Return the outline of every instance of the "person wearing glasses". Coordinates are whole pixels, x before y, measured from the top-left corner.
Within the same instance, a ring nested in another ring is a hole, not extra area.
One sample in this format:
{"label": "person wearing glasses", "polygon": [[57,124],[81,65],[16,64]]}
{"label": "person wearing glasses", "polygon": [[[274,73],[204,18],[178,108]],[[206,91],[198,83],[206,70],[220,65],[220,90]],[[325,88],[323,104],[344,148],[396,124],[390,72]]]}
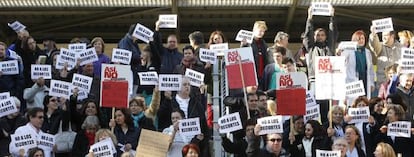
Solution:
{"label": "person wearing glasses", "polygon": [[347,151],[348,145],[347,141],[343,138],[339,138],[335,139],[332,146],[332,150],[334,151],[339,150],[341,153],[341,157],[346,157],[346,153]]}
{"label": "person wearing glasses", "polygon": [[44,121],[41,128],[43,132],[49,133],[54,135],[57,134],[61,123],[62,123],[62,127],[61,125],[63,131],[67,130],[69,123],[69,112],[67,112],[66,101],[66,99],[53,96],[46,95],[44,98],[43,102],[44,108]]}
{"label": "person wearing glasses", "polygon": [[282,147],[282,134],[276,133],[272,133],[274,134],[267,134],[265,137],[266,140],[265,147],[260,150],[259,156],[262,157],[290,157],[290,154],[283,148]]}

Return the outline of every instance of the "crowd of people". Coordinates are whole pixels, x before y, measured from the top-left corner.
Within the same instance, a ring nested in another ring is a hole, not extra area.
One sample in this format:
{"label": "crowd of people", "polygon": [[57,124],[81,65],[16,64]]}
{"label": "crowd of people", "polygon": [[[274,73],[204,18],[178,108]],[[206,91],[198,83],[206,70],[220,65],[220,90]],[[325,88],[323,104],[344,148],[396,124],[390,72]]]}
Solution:
{"label": "crowd of people", "polygon": [[[188,35],[190,44],[179,50],[177,35],[169,35],[164,47],[158,20],[155,24],[153,39],[142,49],[138,46],[138,40],[133,34],[136,24],[131,25],[128,31],[118,44],[118,48],[132,51],[130,65],[133,76],[133,94],[130,99],[128,108],[117,108],[112,119],[111,108],[100,107],[101,64],[121,64],[113,62],[105,53],[105,43],[102,37],[94,37],[91,41],[86,38],[75,38],[69,43],[85,43],[90,48],[94,47],[99,60],[82,66],[78,63],[70,71],[66,63],[62,70],[55,67],[60,52],[53,37],[42,38],[43,49],[39,48],[35,38],[31,36],[28,30],[17,31],[17,40],[9,45],[0,41],[0,62],[14,60],[18,61],[19,73],[13,75],[3,74],[0,70],[0,92],[9,92],[20,111],[0,118],[0,156],[38,157],[67,156],[81,157],[94,155],[90,148],[94,144],[109,138],[116,148],[115,156],[134,156],[142,129],[158,131],[170,136],[170,146],[166,156],[175,157],[208,157],[213,156],[211,145],[213,129],[219,129],[214,125],[211,96],[213,92],[212,65],[199,60],[200,47],[208,49],[211,45],[229,42],[221,31],[213,31],[205,44],[203,32],[196,31]],[[372,26],[369,33],[357,29],[349,39],[357,43],[357,47],[354,51],[337,48],[338,31],[333,12],[327,22],[328,30],[314,27],[312,11],[310,8],[303,37],[303,46],[296,52],[288,48],[289,34],[277,31],[272,47],[262,39],[267,30],[266,21],[256,21],[253,26],[253,43],[242,40],[239,47],[251,47],[255,62],[256,74],[259,84],[246,89],[247,102],[244,101],[243,92],[234,91],[222,100],[231,113],[239,112],[243,128],[231,133],[231,139],[225,134],[221,136],[223,149],[236,157],[251,157],[255,156],[268,157],[315,157],[317,150],[338,150],[342,157],[394,157],[398,155],[405,157],[414,157],[414,150],[410,148],[414,142],[414,138],[390,136],[387,133],[387,124],[402,121],[414,122],[413,73],[401,73],[401,48],[414,48],[414,37],[412,32],[407,30],[399,32],[381,32],[382,42]],[[263,117],[278,115],[274,93],[277,86],[276,73],[303,72],[308,75],[309,91],[320,92],[314,89],[316,56],[345,56],[346,83],[362,80],[366,95],[341,101],[329,108],[329,100],[316,100],[320,107],[320,120],[309,120],[305,122],[303,115],[293,115],[285,121],[283,133],[259,135],[261,127],[256,120]],[[78,100],[79,91],[75,89],[69,99],[49,95],[50,80],[41,78],[31,80],[31,64],[46,64],[52,66],[52,79],[71,82],[74,74],[79,74],[94,78],[87,99]],[[36,136],[42,133],[57,135],[63,131],[72,131],[76,134],[69,149],[61,150],[57,144],[52,151],[39,148],[23,149],[10,145],[12,133],[29,132]],[[180,91],[176,92],[160,91],[157,86],[149,85],[141,86],[138,72],[154,71],[160,74],[185,74],[186,69],[191,69],[205,74],[204,84],[200,87],[191,86],[189,78],[183,77]],[[191,137],[182,135],[179,128],[179,120],[198,117],[202,134]],[[350,123],[352,117],[348,115],[347,109],[369,107],[370,115],[368,122]]]}

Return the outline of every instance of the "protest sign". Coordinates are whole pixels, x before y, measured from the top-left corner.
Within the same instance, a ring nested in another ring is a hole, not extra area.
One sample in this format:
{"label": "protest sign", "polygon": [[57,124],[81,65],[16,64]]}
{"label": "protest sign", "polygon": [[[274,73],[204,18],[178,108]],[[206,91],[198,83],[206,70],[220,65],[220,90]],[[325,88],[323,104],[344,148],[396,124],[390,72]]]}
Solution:
{"label": "protest sign", "polygon": [[314,67],[315,69],[315,90],[315,94],[316,100],[334,99],[335,100],[345,100],[345,90],[337,90],[345,87],[346,70],[345,61],[345,57],[341,56],[316,56]]}
{"label": "protest sign", "polygon": [[414,49],[406,48],[401,48],[401,53],[400,68],[401,68],[400,72],[403,73],[414,73]]}
{"label": "protest sign", "polygon": [[306,107],[306,115],[304,115],[304,123],[305,123],[310,120],[314,120],[319,121],[321,117],[320,114],[320,108],[319,103],[318,105],[310,106],[311,107]]}
{"label": "protest sign", "polygon": [[111,139],[109,138],[108,138],[104,140],[96,143],[91,146],[90,147],[90,151],[91,149],[95,157],[113,157],[113,154],[117,153],[112,150],[114,150],[113,148],[115,147]]}
{"label": "protest sign", "polygon": [[357,81],[349,83],[348,83],[345,85],[346,89],[346,95],[347,97],[351,97],[355,98],[353,97],[363,96],[365,95],[365,91],[363,81],[361,80]]}
{"label": "protest sign", "polygon": [[14,21],[16,22],[10,23],[12,24],[8,23],[8,26],[14,30],[15,32],[19,32],[25,29],[27,27],[18,21]]}
{"label": "protest sign", "polygon": [[290,88],[292,89],[286,88],[288,89],[284,89],[276,90],[276,94],[277,112],[280,115],[304,115],[305,113],[306,107],[305,109],[306,101],[306,90],[302,88]]}
{"label": "protest sign", "polygon": [[237,34],[236,39],[234,40],[239,41],[243,41],[245,39],[247,43],[251,44],[253,40],[253,32],[251,31],[244,30],[240,30]]}
{"label": "protest sign", "polygon": [[96,51],[94,47],[90,48],[80,52],[78,55],[79,57],[81,67],[82,66],[86,64],[92,63],[96,61],[98,61],[98,57]]}
{"label": "protest sign", "polygon": [[31,67],[31,79],[34,80],[35,80],[41,77],[44,79],[52,79],[51,69],[51,65],[44,65],[32,64]]}
{"label": "protest sign", "polygon": [[283,125],[282,116],[267,116],[269,117],[265,117],[257,119],[257,124],[259,124],[261,129],[260,130],[259,135],[271,134],[272,133],[283,133]]}
{"label": "protest sign", "polygon": [[61,97],[68,99],[70,98],[71,91],[72,87],[71,89],[72,84],[71,83],[52,79],[50,84],[50,88],[49,93],[50,96]]}
{"label": "protest sign", "polygon": [[290,72],[288,73],[277,73],[276,76],[276,82],[277,84],[276,89],[293,88],[302,88],[307,89],[308,85],[308,82],[306,74],[302,72]]}
{"label": "protest sign", "polygon": [[199,56],[201,61],[212,64],[216,64],[217,60],[217,56],[215,51],[207,49],[201,48],[200,47]]}
{"label": "protest sign", "polygon": [[87,47],[86,43],[75,43],[73,44],[68,44],[68,49],[74,52],[82,52],[86,50],[87,48]]}
{"label": "protest sign", "polygon": [[0,101],[3,100],[4,100],[10,97],[10,92],[3,92],[1,93],[0,94]]}
{"label": "protest sign", "polygon": [[190,85],[197,86],[195,87],[200,87],[203,83],[204,85],[204,74],[197,71],[193,70],[189,68],[187,68],[185,72],[185,76],[188,78],[189,78]]}
{"label": "protest sign", "polygon": [[79,92],[78,90],[78,92],[77,100],[81,101],[79,100],[83,100],[87,98],[88,98],[88,93],[85,91],[80,90]]}
{"label": "protest sign", "polygon": [[[243,76],[245,84],[245,86],[255,86],[259,83],[258,82],[256,75],[255,62],[253,55],[253,53],[251,47],[243,47],[245,48],[230,49],[225,51],[224,55],[226,66],[226,81],[228,84],[228,88],[231,89],[236,89],[241,88],[243,87],[242,83],[241,76]],[[240,70],[240,66],[239,59],[241,59],[241,66],[242,68]],[[229,79],[229,76],[231,76],[231,79]]]}
{"label": "protest sign", "polygon": [[220,51],[228,50],[228,43],[223,43],[219,44],[211,44],[210,46],[210,50],[217,51],[215,52]]}
{"label": "protest sign", "polygon": [[237,113],[234,113],[226,115],[223,116],[218,119],[219,131],[221,133],[229,133],[234,131],[241,130],[243,127],[241,121],[239,112],[235,112]]}
{"label": "protest sign", "polygon": [[323,16],[332,16],[333,8],[331,4],[332,3],[326,2],[312,2],[311,6],[312,10],[312,15]]}
{"label": "protest sign", "polygon": [[132,95],[133,93],[133,77],[130,65],[109,64],[102,64],[101,67],[102,67],[101,76],[101,88],[102,86],[102,82],[105,80],[114,80],[112,79],[119,80],[127,80],[128,82],[128,91],[129,95]]}
{"label": "protest sign", "polygon": [[353,51],[357,50],[357,42],[353,41],[343,41],[339,43],[338,48],[339,49],[344,51],[346,50]]}
{"label": "protest sign", "polygon": [[159,28],[177,28],[177,14],[160,14],[159,17]]}
{"label": "protest sign", "polygon": [[132,36],[137,38],[147,43],[149,43],[154,33],[149,29],[142,25],[138,23],[137,23],[134,31],[132,35]]}
{"label": "protest sign", "polygon": [[162,91],[180,91],[181,89],[182,75],[176,74],[160,74],[159,77],[159,81],[158,79],[159,85],[159,90]]}
{"label": "protest sign", "polygon": [[348,111],[348,116],[349,116],[353,119],[349,122],[348,123],[350,124],[362,122],[368,122],[368,119],[370,115],[369,107],[360,107],[356,108],[349,108]]}
{"label": "protest sign", "polygon": [[128,91],[128,82],[124,80],[105,80],[102,82],[101,93],[101,103],[102,107],[107,107],[124,108],[128,108],[128,98],[129,100]]}
{"label": "protest sign", "polygon": [[2,75],[14,75],[19,74],[19,71],[18,64],[17,60],[11,60],[7,61],[0,61],[0,70],[2,73]]}
{"label": "protest sign", "polygon": [[384,18],[382,19],[373,20],[372,22],[372,26],[374,27],[375,32],[389,32],[394,30],[393,27],[393,25],[392,18]]}
{"label": "protest sign", "polygon": [[8,97],[8,98],[0,100],[0,117],[3,117],[13,113],[15,113],[19,111],[16,106],[14,99],[10,97]]}
{"label": "protest sign", "polygon": [[337,150],[333,151],[323,150],[316,149],[316,157],[341,157],[341,151]]}
{"label": "protest sign", "polygon": [[70,70],[74,68],[76,66],[77,58],[76,59],[77,55],[76,52],[73,51],[68,49],[62,48],[61,47],[59,56],[57,58],[55,67],[57,68],[55,69],[63,69],[66,62],[68,65],[68,70]]}
{"label": "protest sign", "polygon": [[306,91],[306,107],[308,107],[312,106],[317,105],[315,98],[312,92],[310,91]]}
{"label": "protest sign", "polygon": [[238,64],[239,59],[241,59],[241,62],[249,62],[249,61],[254,63],[255,61],[253,54],[252,48],[250,47],[242,47],[244,48],[229,49],[224,51],[224,56],[225,64],[227,65]]}
{"label": "protest sign", "polygon": [[153,71],[148,71],[150,72],[140,72],[138,73],[140,81],[140,85],[158,85],[158,76],[157,72]]}
{"label": "protest sign", "polygon": [[132,56],[132,52],[128,50],[123,49],[113,48],[112,54],[112,58],[111,61],[115,63],[119,63],[128,65],[129,64],[130,64]]}
{"label": "protest sign", "polygon": [[73,88],[77,87],[78,89],[78,90],[82,91],[86,91],[88,94],[90,91],[93,79],[94,78],[86,76],[79,74],[74,74],[72,80],[72,84]]}
{"label": "protest sign", "polygon": [[37,139],[37,143],[38,147],[43,149],[44,150],[48,151],[52,151],[55,144],[55,135],[50,134],[41,132]]}
{"label": "protest sign", "polygon": [[195,117],[197,118],[191,118],[179,120],[179,131],[180,131],[182,136],[193,136],[201,134],[200,121],[199,117]]}
{"label": "protest sign", "polygon": [[16,148],[20,150],[20,149],[24,149],[26,153],[30,148],[38,147],[37,146],[37,142],[36,136],[30,133],[31,132],[26,132],[20,131],[22,132],[16,132],[16,133],[11,135],[11,141],[10,145],[13,145],[10,147],[12,147]]}
{"label": "protest sign", "polygon": [[148,130],[146,129],[142,129],[140,134],[139,143],[138,141],[139,145],[136,147],[137,152],[135,157],[165,157],[168,151],[170,142],[169,144],[170,135],[165,134],[155,131]]}
{"label": "protest sign", "polygon": [[407,138],[411,138],[411,122],[407,121],[397,121],[395,122],[389,123],[387,129],[387,136],[403,137]]}

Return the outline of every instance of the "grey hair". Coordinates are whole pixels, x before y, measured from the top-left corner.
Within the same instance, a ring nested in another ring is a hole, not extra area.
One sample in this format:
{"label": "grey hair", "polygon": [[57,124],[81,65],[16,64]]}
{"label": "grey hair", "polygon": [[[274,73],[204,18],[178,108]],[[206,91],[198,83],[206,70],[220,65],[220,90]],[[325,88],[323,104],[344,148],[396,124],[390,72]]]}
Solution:
{"label": "grey hair", "polygon": [[99,127],[97,128],[98,130],[100,126],[99,124],[99,120],[97,116],[87,116],[84,121],[81,127],[82,129],[86,129],[86,127],[91,126],[95,126]]}
{"label": "grey hair", "polygon": [[15,104],[20,106],[21,105],[21,101],[16,97],[15,96],[12,96],[10,97],[14,100]]}

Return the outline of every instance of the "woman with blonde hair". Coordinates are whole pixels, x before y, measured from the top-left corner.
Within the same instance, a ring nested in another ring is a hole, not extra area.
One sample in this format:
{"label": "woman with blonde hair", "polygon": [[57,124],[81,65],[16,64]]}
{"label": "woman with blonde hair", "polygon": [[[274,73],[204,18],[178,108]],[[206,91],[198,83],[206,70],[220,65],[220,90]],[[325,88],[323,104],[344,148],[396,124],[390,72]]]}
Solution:
{"label": "woman with blonde hair", "polygon": [[396,157],[396,155],[393,148],[388,144],[383,142],[380,142],[377,146],[374,153],[375,157]]}
{"label": "woman with blonde hair", "polygon": [[408,30],[404,30],[399,32],[398,33],[399,41],[403,47],[407,48],[411,47],[410,43],[410,39],[414,36],[412,32]]}

